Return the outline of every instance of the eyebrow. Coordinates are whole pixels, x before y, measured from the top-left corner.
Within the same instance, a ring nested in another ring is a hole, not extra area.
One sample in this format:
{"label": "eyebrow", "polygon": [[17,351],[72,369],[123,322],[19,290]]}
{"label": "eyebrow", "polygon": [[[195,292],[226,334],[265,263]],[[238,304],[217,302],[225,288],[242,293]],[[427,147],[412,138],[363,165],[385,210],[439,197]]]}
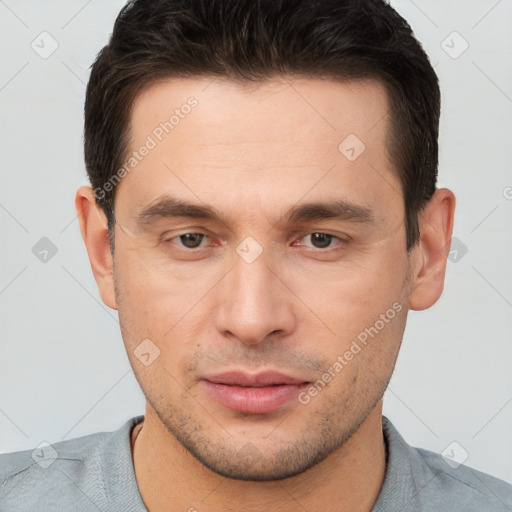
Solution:
{"label": "eyebrow", "polygon": [[[375,223],[374,211],[369,207],[349,202],[343,199],[325,201],[317,201],[291,206],[284,214],[280,222],[295,223],[329,219],[344,221],[367,223]],[[183,218],[207,220],[229,225],[229,221],[214,207],[190,203],[165,194],[146,207],[135,217],[137,222],[142,225],[148,225],[153,221],[166,218]]]}

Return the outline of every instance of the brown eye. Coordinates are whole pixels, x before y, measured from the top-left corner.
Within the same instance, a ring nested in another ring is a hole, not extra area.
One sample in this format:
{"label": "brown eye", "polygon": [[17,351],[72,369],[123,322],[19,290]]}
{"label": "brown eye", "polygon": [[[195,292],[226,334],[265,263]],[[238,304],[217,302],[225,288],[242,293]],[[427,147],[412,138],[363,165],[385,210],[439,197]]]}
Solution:
{"label": "brown eye", "polygon": [[309,236],[311,236],[311,241],[312,245],[316,248],[324,248],[329,247],[334,237],[331,235],[324,233],[313,233]]}
{"label": "brown eye", "polygon": [[[302,245],[310,249],[327,249],[336,248],[336,246],[341,244],[345,241],[334,235],[328,233],[320,232],[314,232],[308,234],[304,236],[300,239]],[[337,241],[337,244],[333,243]]]}
{"label": "brown eye", "polygon": [[198,248],[201,244],[205,235],[200,233],[187,233],[175,238],[179,238],[183,246],[190,249]]}

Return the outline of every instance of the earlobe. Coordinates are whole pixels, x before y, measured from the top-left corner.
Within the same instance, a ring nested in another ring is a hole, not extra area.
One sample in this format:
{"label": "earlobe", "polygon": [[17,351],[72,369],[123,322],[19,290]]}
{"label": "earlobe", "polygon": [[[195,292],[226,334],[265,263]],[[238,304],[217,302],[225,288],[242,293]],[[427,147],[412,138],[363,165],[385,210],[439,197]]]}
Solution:
{"label": "earlobe", "polygon": [[418,245],[414,248],[411,256],[413,273],[411,281],[411,291],[409,301],[409,308],[413,310],[424,310],[436,303],[443,291],[447,259],[449,252],[453,227],[455,204],[455,196],[449,189],[438,189],[419,216],[420,238]]}
{"label": "earlobe", "polygon": [[82,186],[77,191],[75,199],[75,205],[80,225],[81,234],[85,244],[91,265],[92,270],[103,302],[112,309],[117,309],[113,273],[113,262],[110,250],[108,229],[106,216],[99,205],[96,202],[92,188],[87,186]]}

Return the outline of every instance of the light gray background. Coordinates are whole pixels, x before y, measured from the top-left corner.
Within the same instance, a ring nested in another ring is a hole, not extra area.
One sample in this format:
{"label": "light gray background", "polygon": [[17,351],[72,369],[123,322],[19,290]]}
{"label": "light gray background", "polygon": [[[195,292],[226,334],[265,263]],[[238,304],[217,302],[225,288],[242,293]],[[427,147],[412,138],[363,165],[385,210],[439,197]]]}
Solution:
{"label": "light gray background", "polygon": [[[0,452],[35,448],[41,441],[54,442],[119,427],[129,417],[144,413],[144,399],[129,364],[120,335],[117,314],[101,303],[76,220],[73,201],[76,188],[87,182],[82,153],[83,101],[89,66],[109,35],[122,0],[0,0],[0,52],[1,158],[0,219],[2,238],[0,274],[1,342],[0,353]],[[466,464],[512,482],[512,268],[512,232],[512,0],[396,0],[391,3],[408,20],[425,47],[440,78],[443,99],[440,144],[440,185],[453,189],[458,199],[454,234],[468,250],[464,255],[459,246],[456,262],[449,262],[444,295],[430,311],[411,312],[402,350],[385,402],[385,411],[409,443],[441,452],[454,440],[470,454]],[[47,237],[58,247],[58,253],[43,264],[31,250],[42,237]],[[60,45],[48,59],[41,58],[31,47],[32,41],[48,50],[52,41],[38,36],[46,30]],[[464,43],[453,31],[457,31],[469,44],[468,49],[456,58]]]}

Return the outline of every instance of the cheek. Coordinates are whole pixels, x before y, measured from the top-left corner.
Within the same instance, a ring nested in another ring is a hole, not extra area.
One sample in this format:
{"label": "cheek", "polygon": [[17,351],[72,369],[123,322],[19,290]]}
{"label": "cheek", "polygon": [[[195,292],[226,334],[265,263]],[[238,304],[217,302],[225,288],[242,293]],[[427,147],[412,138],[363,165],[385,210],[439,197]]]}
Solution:
{"label": "cheek", "polygon": [[[373,315],[367,315],[356,312],[353,319],[346,318],[348,324],[352,321],[351,326],[340,325],[339,333],[334,342],[323,348],[324,358],[328,365],[321,379],[325,380],[332,376],[328,392],[322,394],[323,400],[336,404],[344,403],[342,410],[352,410],[365,407],[379,399],[384,391],[393,371],[403,335],[406,317],[406,310],[395,303],[388,308],[383,309],[382,317]],[[321,407],[322,401],[317,403]]]}
{"label": "cheek", "polygon": [[208,262],[172,262],[163,252],[150,254],[142,250],[138,250],[128,247],[123,251],[119,251],[116,260],[116,275],[124,307],[128,309],[134,314],[161,321],[163,317],[167,317],[169,322],[181,317],[196,304],[213,288],[223,275],[223,270],[219,264]]}
{"label": "cheek", "polygon": [[[380,315],[396,317],[397,309],[404,309],[405,291],[404,285],[407,272],[407,261],[396,255],[376,254],[366,258],[364,263],[349,263],[331,267],[331,271],[320,279],[310,272],[299,273],[289,276],[290,286],[308,307],[307,316],[316,317],[316,326],[324,331],[325,336],[336,340],[335,343],[341,344],[356,337],[359,332],[379,321]],[[392,307],[396,303],[400,304],[402,308]],[[391,307],[390,314],[385,315]]]}
{"label": "cheek", "polygon": [[[223,274],[222,269],[213,265],[206,266],[181,264],[153,265],[133,251],[125,251],[116,265],[116,280],[118,284],[118,310],[126,348],[133,353],[142,341],[148,339],[158,347],[159,355],[150,368],[156,369],[163,366],[174,375],[178,376],[177,368],[183,368],[193,355],[202,349],[198,346],[204,337],[202,332],[211,320],[211,310],[215,306],[213,293]],[[165,379],[169,377],[161,367],[160,376]]]}

